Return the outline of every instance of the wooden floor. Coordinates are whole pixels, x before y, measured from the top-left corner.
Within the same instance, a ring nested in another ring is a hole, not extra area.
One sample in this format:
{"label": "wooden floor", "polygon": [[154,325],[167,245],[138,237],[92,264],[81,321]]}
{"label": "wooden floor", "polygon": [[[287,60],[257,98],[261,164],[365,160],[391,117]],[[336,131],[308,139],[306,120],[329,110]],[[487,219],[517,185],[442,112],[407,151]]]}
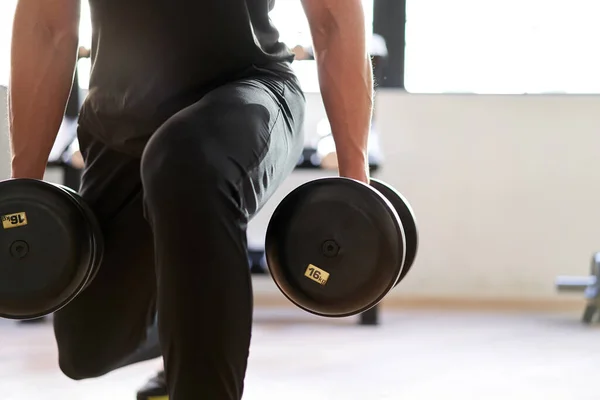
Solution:
{"label": "wooden floor", "polygon": [[[488,313],[420,310],[416,311],[384,312],[382,325],[378,327],[360,327],[351,320],[322,320],[291,309],[256,309],[253,343],[244,400],[356,400],[401,399],[416,400],[459,399],[600,400],[600,387],[595,385],[600,374],[600,328],[588,328],[578,323],[578,313]],[[3,400],[58,400],[135,399],[135,391],[161,365],[157,360],[121,370],[97,380],[74,382],[62,376],[56,365],[56,354],[50,325],[20,326],[10,321],[0,321],[0,394]]]}

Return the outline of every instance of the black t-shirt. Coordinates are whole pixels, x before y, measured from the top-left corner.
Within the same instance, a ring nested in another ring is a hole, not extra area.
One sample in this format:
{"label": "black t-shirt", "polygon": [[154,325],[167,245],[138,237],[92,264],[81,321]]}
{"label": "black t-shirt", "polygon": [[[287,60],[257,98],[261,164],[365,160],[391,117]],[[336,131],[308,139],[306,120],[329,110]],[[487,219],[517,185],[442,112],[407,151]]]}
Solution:
{"label": "black t-shirt", "polygon": [[294,56],[286,45],[279,41],[279,33],[269,20],[269,13],[275,5],[275,0],[89,0],[92,20],[92,68],[88,93],[80,115],[80,126],[106,141],[118,144],[128,140],[148,136],[163,122],[182,108],[195,102],[211,89],[234,79],[258,73],[293,75],[290,65]]}

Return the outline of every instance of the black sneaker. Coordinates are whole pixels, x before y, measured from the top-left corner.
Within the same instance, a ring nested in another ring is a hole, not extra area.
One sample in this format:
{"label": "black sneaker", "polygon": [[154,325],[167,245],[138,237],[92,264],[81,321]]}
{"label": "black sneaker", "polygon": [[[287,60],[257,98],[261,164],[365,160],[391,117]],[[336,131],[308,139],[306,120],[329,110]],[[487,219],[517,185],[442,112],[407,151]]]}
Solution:
{"label": "black sneaker", "polygon": [[152,378],[138,391],[137,396],[137,400],[168,400],[169,398],[167,385],[164,370],[159,372],[156,376]]}

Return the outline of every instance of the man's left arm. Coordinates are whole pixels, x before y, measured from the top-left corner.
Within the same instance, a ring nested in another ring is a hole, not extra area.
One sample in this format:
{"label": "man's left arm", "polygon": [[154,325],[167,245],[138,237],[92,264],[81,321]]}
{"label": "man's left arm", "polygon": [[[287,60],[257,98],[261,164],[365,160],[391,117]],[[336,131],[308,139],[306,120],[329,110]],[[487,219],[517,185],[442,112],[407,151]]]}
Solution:
{"label": "man's left arm", "polygon": [[322,97],[335,142],[340,176],[356,179],[368,183],[369,179],[367,146],[371,123],[374,93],[372,64],[367,49],[364,11],[361,0],[301,0],[310,26]]}

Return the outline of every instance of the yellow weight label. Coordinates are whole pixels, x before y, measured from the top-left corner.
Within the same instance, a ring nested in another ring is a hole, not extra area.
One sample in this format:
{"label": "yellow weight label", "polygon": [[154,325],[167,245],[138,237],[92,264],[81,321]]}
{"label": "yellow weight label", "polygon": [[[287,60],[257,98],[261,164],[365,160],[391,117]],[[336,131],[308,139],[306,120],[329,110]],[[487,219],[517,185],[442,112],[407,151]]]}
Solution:
{"label": "yellow weight label", "polygon": [[310,263],[305,272],[304,276],[320,284],[320,285],[325,286],[330,276],[331,275],[327,272],[311,264]]}
{"label": "yellow weight label", "polygon": [[9,229],[24,226],[28,224],[27,217],[25,211],[20,213],[6,215],[1,217],[2,225],[4,229]]}

